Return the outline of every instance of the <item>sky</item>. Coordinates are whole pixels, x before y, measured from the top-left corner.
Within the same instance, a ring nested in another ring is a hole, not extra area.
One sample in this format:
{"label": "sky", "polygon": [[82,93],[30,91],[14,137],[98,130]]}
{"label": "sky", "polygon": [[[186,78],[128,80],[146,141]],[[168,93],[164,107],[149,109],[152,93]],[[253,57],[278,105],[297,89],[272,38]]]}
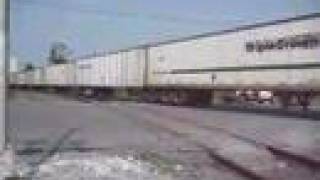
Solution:
{"label": "sky", "polygon": [[96,51],[109,51],[133,46],[150,42],[155,42],[208,32],[226,29],[242,25],[272,20],[281,19],[316,12],[320,12],[320,0],[11,0],[10,15],[10,41],[11,45],[10,54],[22,63],[31,62],[38,66],[47,62],[48,52],[52,43],[57,42],[64,42],[71,49],[73,56],[80,56],[92,53]]}

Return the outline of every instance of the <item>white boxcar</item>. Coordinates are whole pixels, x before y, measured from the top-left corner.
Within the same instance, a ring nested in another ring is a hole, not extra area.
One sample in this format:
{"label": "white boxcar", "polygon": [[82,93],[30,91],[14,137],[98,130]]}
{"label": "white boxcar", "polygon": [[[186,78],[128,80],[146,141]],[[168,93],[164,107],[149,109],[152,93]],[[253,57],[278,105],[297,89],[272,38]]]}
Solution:
{"label": "white boxcar", "polygon": [[182,85],[235,86],[260,85],[281,86],[285,85],[292,86],[303,85],[320,87],[320,79],[318,74],[320,73],[320,14],[315,15],[290,19],[291,20],[278,21],[250,26],[246,26],[236,29],[202,35],[180,41],[173,41],[156,45],[150,48],[150,64],[148,72],[149,84],[154,85]]}
{"label": "white boxcar", "polygon": [[56,64],[54,65],[50,65],[46,66],[44,70],[45,72],[45,78],[46,76],[45,84],[55,86],[69,86],[74,84],[75,82],[74,64]]}
{"label": "white boxcar", "polygon": [[141,49],[133,49],[125,51],[120,51],[115,53],[107,54],[103,56],[96,56],[80,59],[76,64],[76,81],[78,85],[97,87],[139,87],[143,85],[145,58],[145,51]]}

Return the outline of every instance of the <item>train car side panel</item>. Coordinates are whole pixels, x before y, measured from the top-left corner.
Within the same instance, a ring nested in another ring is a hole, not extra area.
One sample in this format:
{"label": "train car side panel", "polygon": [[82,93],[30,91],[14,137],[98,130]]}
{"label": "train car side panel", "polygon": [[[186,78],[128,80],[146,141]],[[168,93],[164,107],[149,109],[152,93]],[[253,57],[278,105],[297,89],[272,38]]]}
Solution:
{"label": "train car side panel", "polygon": [[[250,85],[269,84],[277,86],[282,83],[295,84],[295,79],[287,79],[284,83],[282,78],[277,78],[271,73],[275,73],[281,77],[288,77],[292,69],[300,70],[298,69],[309,69],[320,68],[319,60],[320,56],[320,18],[290,22],[282,24],[229,33],[208,37],[158,46],[154,47],[150,47],[150,64],[149,76],[151,85],[164,85],[169,84],[173,85],[190,84],[200,84],[209,86],[216,85],[228,85],[232,84],[237,85]],[[305,83],[302,84],[308,85],[309,79],[305,79]]]}

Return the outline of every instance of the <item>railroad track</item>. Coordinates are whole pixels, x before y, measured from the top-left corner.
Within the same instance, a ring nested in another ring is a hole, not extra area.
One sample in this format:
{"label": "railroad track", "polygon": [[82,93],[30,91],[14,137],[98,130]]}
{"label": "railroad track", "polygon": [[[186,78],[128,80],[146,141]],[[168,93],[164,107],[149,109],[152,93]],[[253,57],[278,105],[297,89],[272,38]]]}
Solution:
{"label": "railroad track", "polygon": [[[173,122],[190,126],[210,132],[215,132],[226,135],[244,144],[247,144],[256,148],[269,154],[277,160],[276,164],[280,163],[281,169],[287,169],[281,179],[287,174],[288,179],[294,179],[295,174],[299,174],[299,172],[295,173],[295,170],[298,169],[304,174],[315,179],[320,179],[320,174],[316,172],[320,170],[320,162],[301,155],[295,154],[289,151],[284,150],[274,146],[254,139],[250,137],[235,133],[225,128],[220,127],[211,125],[206,125],[200,124],[187,118],[174,114],[163,113],[151,107],[147,106],[131,106],[127,108],[128,111],[126,112],[128,116],[132,115],[131,110],[144,108],[143,109],[145,113],[149,113],[149,118],[150,116],[157,117],[163,117]],[[146,120],[145,123],[154,126],[174,135],[186,138],[207,152],[210,157],[217,160],[223,164],[228,168],[234,171],[240,175],[249,179],[274,179],[269,176],[259,172],[255,172],[255,171],[242,165],[238,162],[236,162],[229,158],[218,152],[217,151],[215,145],[211,146],[207,143],[198,139],[192,139],[191,135],[182,131],[179,131],[183,128],[176,128],[168,127],[172,124],[165,125],[166,122],[161,122],[161,120],[153,121]],[[115,110],[120,107],[111,107],[107,106],[110,108],[114,108]],[[99,107],[102,104],[98,103]]]}
{"label": "railroad track", "polygon": [[[258,141],[250,137],[235,133],[223,128],[211,125],[202,125],[196,122],[186,118],[183,118],[177,115],[162,113],[150,107],[143,106],[143,108],[151,114],[157,116],[166,118],[176,122],[190,125],[203,130],[214,132],[222,133],[227,135],[246,144],[249,144],[262,151],[269,153],[275,159],[277,166],[279,166],[281,172],[274,172],[282,175],[277,178],[286,179],[299,179],[302,173],[306,178],[310,178],[315,180],[320,178],[320,173],[318,173],[320,169],[320,161],[314,160],[308,157],[294,153],[264,142]],[[215,147],[209,146],[205,143],[200,143],[196,141],[192,141],[202,147],[213,158],[220,161],[231,169],[234,170],[241,175],[246,177],[249,179],[271,179],[270,176],[260,173],[255,172],[230,159],[216,152]],[[186,134],[180,133],[173,128],[162,126],[161,128],[168,130],[173,134],[186,137]],[[157,126],[160,127],[159,123]]]}
{"label": "railroad track", "polygon": [[231,106],[223,105],[214,105],[216,106],[207,107],[215,110],[228,111],[232,111],[248,113],[256,113],[269,115],[273,116],[288,117],[292,117],[305,118],[309,120],[320,120],[320,111],[318,110],[313,110],[303,111],[300,109],[285,109],[278,107],[279,108],[273,107],[263,107],[251,105],[252,106],[229,105]]}

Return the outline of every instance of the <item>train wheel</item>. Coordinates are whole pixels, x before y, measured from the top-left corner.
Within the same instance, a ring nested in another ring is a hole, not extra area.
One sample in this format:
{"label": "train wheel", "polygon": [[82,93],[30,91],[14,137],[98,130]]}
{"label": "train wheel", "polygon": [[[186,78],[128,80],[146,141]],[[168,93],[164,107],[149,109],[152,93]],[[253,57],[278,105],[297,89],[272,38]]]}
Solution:
{"label": "train wheel", "polygon": [[94,90],[90,88],[87,88],[82,91],[84,92],[82,92],[84,97],[89,98],[90,98],[94,96]]}

